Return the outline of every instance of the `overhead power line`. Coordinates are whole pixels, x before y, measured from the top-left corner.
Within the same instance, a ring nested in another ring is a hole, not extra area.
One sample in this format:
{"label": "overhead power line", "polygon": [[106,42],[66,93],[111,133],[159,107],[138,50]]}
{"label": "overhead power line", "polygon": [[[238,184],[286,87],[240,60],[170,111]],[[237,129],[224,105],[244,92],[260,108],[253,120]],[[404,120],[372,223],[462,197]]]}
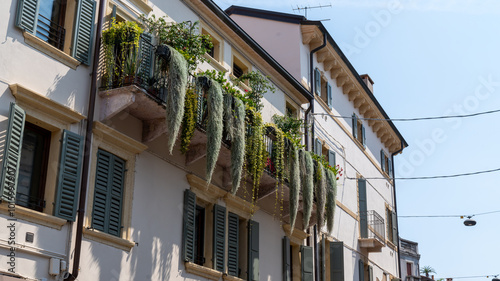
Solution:
{"label": "overhead power line", "polygon": [[[473,172],[456,174],[448,175],[427,176],[415,177],[397,177],[394,179],[399,180],[421,180],[434,179],[449,178],[453,178],[467,176],[482,174],[495,172],[500,171],[500,168],[495,168],[497,169],[486,170]],[[377,179],[381,179],[385,180],[388,178],[384,177],[368,177],[363,179],[368,179],[372,180]],[[359,178],[347,178],[356,180]]]}
{"label": "overhead power line", "polygon": [[[379,118],[362,118],[358,117],[356,118],[361,120],[386,121],[413,121],[434,120],[443,119],[462,118],[466,118],[496,113],[500,112],[500,108],[496,110],[492,110],[488,111],[469,114],[461,115],[438,116],[428,117],[406,118],[391,118],[387,119]],[[312,113],[312,115],[327,115],[332,117],[348,119],[352,119],[354,117],[350,116],[347,116],[335,115],[327,113]]]}
{"label": "overhead power line", "polygon": [[492,277],[496,277],[494,278],[498,277],[499,274],[493,274],[495,275],[490,275],[474,276],[470,276],[454,277],[449,277],[447,278],[455,279],[459,279],[474,278],[485,277],[487,278]]}
{"label": "overhead power line", "polygon": [[400,216],[397,217],[401,218],[436,218],[455,217],[459,217],[464,218],[462,217],[467,217],[471,218],[471,217],[489,214],[496,213],[500,213],[500,210],[496,210],[498,211],[493,211],[475,214],[469,215],[418,215]]}

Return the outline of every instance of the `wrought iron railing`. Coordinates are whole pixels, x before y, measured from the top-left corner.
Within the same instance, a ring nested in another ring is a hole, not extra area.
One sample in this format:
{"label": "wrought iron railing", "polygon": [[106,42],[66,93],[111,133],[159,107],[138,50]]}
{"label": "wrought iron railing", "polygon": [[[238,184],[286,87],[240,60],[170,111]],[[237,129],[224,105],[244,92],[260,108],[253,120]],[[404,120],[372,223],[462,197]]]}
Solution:
{"label": "wrought iron railing", "polygon": [[52,45],[58,49],[62,50],[64,48],[65,32],[65,28],[62,26],[52,21],[48,18],[39,13],[38,16],[38,21],[36,31],[37,37],[47,42]]}
{"label": "wrought iron railing", "polygon": [[373,210],[368,210],[370,211],[362,212],[360,214],[361,218],[361,222],[362,221],[366,220],[367,224],[367,231],[361,231],[361,238],[377,238],[382,241],[386,240],[385,239],[385,223],[383,218],[377,212]]}

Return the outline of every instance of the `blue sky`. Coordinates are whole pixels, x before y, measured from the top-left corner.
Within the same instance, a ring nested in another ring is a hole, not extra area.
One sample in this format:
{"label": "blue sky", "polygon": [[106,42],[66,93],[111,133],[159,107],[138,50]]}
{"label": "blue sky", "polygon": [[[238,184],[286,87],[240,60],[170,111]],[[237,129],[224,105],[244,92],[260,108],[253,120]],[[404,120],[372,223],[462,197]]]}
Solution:
{"label": "blue sky", "polygon": [[[331,8],[308,10],[308,20],[331,19],[323,23],[360,74],[368,73],[375,83],[373,92],[391,118],[401,118],[465,114],[500,109],[500,1],[494,0],[334,0],[315,1],[311,0],[256,0],[252,1],[232,0],[217,0],[216,3],[224,9],[233,4],[296,14],[291,8],[332,4]],[[476,117],[448,120],[394,122],[410,145],[402,155],[397,156],[395,165],[397,177],[412,177],[455,174],[500,168],[499,125],[500,113]],[[473,217],[478,223],[473,227],[465,227],[461,218],[399,218],[401,237],[418,242],[421,256],[420,266],[429,265],[435,269],[437,278],[476,276],[500,274],[498,234],[500,230],[500,213]],[[500,190],[497,183],[500,172],[487,174],[449,179],[421,180],[397,180],[398,215],[469,215],[500,210]],[[482,281],[491,280],[491,276],[465,279]]]}

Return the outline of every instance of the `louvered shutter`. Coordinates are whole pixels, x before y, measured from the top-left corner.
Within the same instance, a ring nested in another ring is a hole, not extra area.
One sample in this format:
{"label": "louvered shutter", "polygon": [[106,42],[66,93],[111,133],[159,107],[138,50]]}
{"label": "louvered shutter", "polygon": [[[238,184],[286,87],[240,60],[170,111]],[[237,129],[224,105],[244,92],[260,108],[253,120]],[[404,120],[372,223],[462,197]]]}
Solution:
{"label": "louvered shutter", "polygon": [[238,264],[239,246],[238,248],[239,242],[239,216],[233,213],[229,212],[228,215],[228,257],[227,262],[228,274],[234,276],[238,276]]}
{"label": "louvered shutter", "polygon": [[92,48],[91,46],[93,37],[94,29],[94,21],[95,15],[96,5],[95,1],[91,0],[80,0],[76,2],[78,3],[76,16],[75,21],[74,33],[72,49],[72,56],[84,64],[89,65],[91,56]]}
{"label": "louvered shutter", "polygon": [[315,148],[315,153],[320,156],[322,155],[322,143],[317,137],[315,140],[315,145],[314,150]]}
{"label": "louvered shutter", "polygon": [[391,159],[391,158],[388,157],[388,173],[391,178],[392,176],[393,169],[393,165]]}
{"label": "louvered shutter", "polygon": [[369,280],[370,281],[374,281],[373,276],[373,268],[370,264],[370,266],[368,266]]}
{"label": "louvered shutter", "polygon": [[259,223],[249,219],[248,226],[248,247],[248,281],[254,281],[259,280]]}
{"label": "louvered shutter", "polygon": [[16,26],[24,30],[33,34],[35,33],[37,23],[38,19],[38,12],[40,0],[19,0],[17,7],[16,22]]}
{"label": "louvered shutter", "polygon": [[186,189],[184,193],[183,221],[183,260],[187,262],[194,262],[195,250],[195,227],[196,205],[196,196],[193,192],[188,189]]}
{"label": "louvered shutter", "polygon": [[333,104],[332,89],[332,87],[330,83],[327,83],[327,102],[329,107],[331,108]]}
{"label": "louvered shutter", "polygon": [[10,103],[9,121],[5,141],[2,166],[0,177],[0,189],[1,199],[10,202],[15,202],[19,168],[20,164],[25,118],[25,111],[14,103]]}
{"label": "louvered shutter", "polygon": [[81,177],[81,162],[83,154],[83,137],[75,133],[65,130],[64,129],[62,138],[61,153],[59,167],[57,189],[54,214],[56,216],[71,221],[75,221],[77,207],[79,194],[79,189]]}
{"label": "louvered shutter", "polygon": [[221,272],[225,272],[224,261],[225,263],[225,243],[226,215],[226,211],[225,207],[218,205],[214,205],[214,212],[213,210],[214,218],[214,226],[213,241],[214,239],[213,248],[213,255],[214,269]]}
{"label": "louvered shutter", "polygon": [[392,226],[393,230],[392,233],[393,235],[392,240],[393,238],[392,242],[396,245],[398,244],[398,239],[397,222],[397,216],[395,212],[392,212]]}
{"label": "louvered shutter", "polygon": [[140,75],[145,83],[151,76],[153,61],[153,47],[152,42],[153,36],[149,33],[145,32],[141,34],[139,44],[139,51],[141,58]]}
{"label": "louvered shutter", "polygon": [[328,158],[329,164],[331,167],[335,167],[336,163],[336,155],[334,151],[330,150],[329,150],[328,154]]}
{"label": "louvered shutter", "polygon": [[108,152],[101,150],[98,151],[95,185],[94,192],[94,203],[92,217],[92,227],[112,235],[119,236],[121,235],[121,220],[123,193],[125,166],[125,161]]}
{"label": "louvered shutter", "polygon": [[343,242],[331,242],[330,245],[330,281],[344,281],[344,255],[343,253],[344,249]]}
{"label": "louvered shutter", "polygon": [[360,218],[360,230],[361,238],[368,238],[368,231],[367,210],[367,201],[366,184],[366,180],[362,178],[358,179],[358,189]]}
{"label": "louvered shutter", "polygon": [[315,76],[314,74],[315,82],[315,93],[320,96],[321,94],[321,77],[320,72],[318,68],[316,68],[315,71]]}
{"label": "louvered shutter", "polygon": [[352,133],[354,138],[356,139],[357,137],[357,117],[354,113],[352,116],[352,127],[353,129]]}
{"label": "louvered shutter", "polygon": [[364,262],[360,259],[358,263],[359,265],[359,281],[364,281]]}
{"label": "louvered shutter", "polygon": [[284,236],[282,240],[283,250],[283,281],[291,281],[291,258],[290,245],[290,241],[288,237]]}
{"label": "louvered shutter", "polygon": [[302,281],[313,281],[314,279],[313,254],[312,247],[304,246],[302,244],[301,249],[301,269]]}
{"label": "louvered shutter", "polygon": [[365,129],[364,125],[361,125],[362,141],[363,148],[364,147],[366,147],[366,138]]}
{"label": "louvered shutter", "polygon": [[326,280],[326,239],[324,236],[321,240],[321,280],[327,281]]}
{"label": "louvered shutter", "polygon": [[385,154],[383,150],[380,151],[381,167],[382,171],[386,172],[385,171]]}

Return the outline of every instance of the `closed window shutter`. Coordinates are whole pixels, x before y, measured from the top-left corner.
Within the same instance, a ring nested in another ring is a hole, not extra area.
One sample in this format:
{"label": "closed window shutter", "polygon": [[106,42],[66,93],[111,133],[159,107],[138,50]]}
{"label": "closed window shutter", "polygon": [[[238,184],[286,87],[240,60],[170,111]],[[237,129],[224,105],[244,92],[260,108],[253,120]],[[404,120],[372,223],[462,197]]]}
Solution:
{"label": "closed window shutter", "polygon": [[214,241],[213,246],[213,255],[214,269],[224,273],[225,251],[225,243],[226,215],[226,211],[225,207],[218,205],[214,205],[214,212],[213,210],[214,218],[214,226],[213,231],[214,229],[213,238]]}
{"label": "closed window shutter", "polygon": [[371,265],[368,267],[369,277],[369,281],[374,281],[373,276],[373,268]]}
{"label": "closed window shutter", "polygon": [[328,102],[328,106],[331,108],[333,104],[332,89],[332,87],[330,83],[327,83],[327,92]]}
{"label": "closed window shutter", "polygon": [[365,274],[364,266],[364,262],[360,259],[358,263],[359,265],[359,281],[364,281],[364,272]]}
{"label": "closed window shutter", "polygon": [[18,176],[21,155],[25,118],[25,111],[14,103],[10,103],[9,121],[5,141],[1,174],[0,175],[0,189],[1,199],[10,202],[15,202]]}
{"label": "closed window shutter", "polygon": [[81,162],[83,154],[83,137],[75,133],[65,130],[63,132],[59,170],[58,177],[57,190],[54,215],[58,217],[71,221],[75,221],[79,192],[78,186],[79,188],[81,177]]}
{"label": "closed window shutter", "polygon": [[324,236],[321,240],[321,280],[325,280],[326,281],[326,243],[326,239]]}
{"label": "closed window shutter", "polygon": [[383,150],[381,150],[380,153],[381,165],[382,171],[386,172],[385,171],[385,154]]}
{"label": "closed window shutter", "polygon": [[290,241],[288,237],[284,236],[282,240],[283,250],[283,281],[291,281],[291,258],[290,245]]}
{"label": "closed window shutter", "polygon": [[388,173],[390,177],[392,177],[393,167],[392,162],[390,158],[388,158],[388,169],[389,169]]}
{"label": "closed window shutter", "polygon": [[329,164],[331,167],[335,167],[336,163],[336,155],[334,151],[330,150],[329,149],[328,158]]}
{"label": "closed window shutter", "polygon": [[301,249],[301,271],[302,281],[313,281],[314,279],[313,254],[312,247],[304,246],[302,244]]}
{"label": "closed window shutter", "polygon": [[366,184],[366,180],[362,178],[358,179],[358,189],[360,218],[360,230],[361,238],[368,238],[368,231],[367,210],[367,201]]}
{"label": "closed window shutter", "polygon": [[72,49],[72,56],[84,64],[89,65],[90,61],[92,48],[91,47],[93,37],[94,29],[94,19],[95,15],[96,5],[95,1],[91,0],[80,0],[76,2],[78,3],[76,16],[75,21],[74,33]]}
{"label": "closed window shutter", "polygon": [[392,241],[396,246],[398,242],[397,220],[397,216],[395,212],[392,212],[392,229],[393,227],[392,235],[393,235],[392,239],[393,239]]}
{"label": "closed window shutter", "polygon": [[320,72],[318,68],[316,68],[315,71],[315,92],[317,95],[321,95],[321,77]]}
{"label": "closed window shutter", "polygon": [[184,193],[183,221],[183,260],[187,262],[194,262],[195,250],[195,227],[196,205],[196,196],[193,192],[188,189],[186,189]]}
{"label": "closed window shutter", "polygon": [[33,34],[35,33],[37,23],[38,13],[39,6],[40,0],[19,0],[18,3],[16,18],[16,26],[24,30]]}
{"label": "closed window shutter", "polygon": [[365,128],[362,124],[361,126],[362,140],[362,144],[365,148],[366,146],[366,139]]}
{"label": "closed window shutter", "polygon": [[353,131],[352,133],[354,138],[356,139],[357,137],[357,117],[354,113],[352,116],[352,125]]}
{"label": "closed window shutter", "polygon": [[343,254],[344,249],[343,242],[331,242],[330,245],[330,272],[331,280],[329,281],[344,281],[344,252]]}
{"label": "closed window shutter", "polygon": [[141,35],[139,43],[139,52],[141,57],[140,74],[144,82],[148,82],[146,81],[151,77],[152,67],[152,60],[153,62],[152,53],[153,55],[152,35],[149,33],[145,32],[141,34]]}
{"label": "closed window shutter", "polygon": [[117,236],[121,236],[121,220],[123,193],[125,166],[125,161],[106,151],[98,150],[95,185],[94,192],[94,203],[92,217],[92,228]]}
{"label": "closed window shutter", "polygon": [[249,230],[248,237],[248,281],[255,281],[259,280],[259,223],[249,219],[248,226],[248,232]]}
{"label": "closed window shutter", "polygon": [[239,216],[233,213],[229,212],[228,215],[228,260],[227,262],[228,274],[234,276],[238,276],[238,270],[239,240]]}
{"label": "closed window shutter", "polygon": [[320,156],[322,155],[322,143],[317,137],[315,140],[315,153]]}

